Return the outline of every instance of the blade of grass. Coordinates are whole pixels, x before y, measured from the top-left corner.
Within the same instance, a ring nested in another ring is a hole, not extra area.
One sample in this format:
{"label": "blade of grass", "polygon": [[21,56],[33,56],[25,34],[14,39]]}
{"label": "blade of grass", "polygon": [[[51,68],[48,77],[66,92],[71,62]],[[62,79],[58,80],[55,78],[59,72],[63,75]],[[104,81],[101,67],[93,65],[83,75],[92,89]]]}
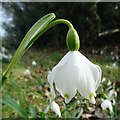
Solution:
{"label": "blade of grass", "polygon": [[67,118],[67,112],[66,108],[67,108],[65,103],[63,101],[64,110],[66,110],[64,113],[64,118]]}
{"label": "blade of grass", "polygon": [[21,107],[21,106],[17,104],[15,100],[10,97],[9,95],[5,95],[5,97],[1,100],[0,101],[7,105],[11,108],[15,110],[18,114],[24,118],[28,118],[28,113],[27,115],[26,110]]}

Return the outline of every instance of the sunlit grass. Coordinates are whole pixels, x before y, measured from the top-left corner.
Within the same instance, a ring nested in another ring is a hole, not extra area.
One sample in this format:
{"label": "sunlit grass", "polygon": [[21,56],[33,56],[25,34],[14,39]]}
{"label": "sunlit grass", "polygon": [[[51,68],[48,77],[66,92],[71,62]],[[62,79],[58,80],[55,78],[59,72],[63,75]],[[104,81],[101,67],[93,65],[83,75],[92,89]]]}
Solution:
{"label": "sunlit grass", "polygon": [[[40,116],[44,116],[44,112],[46,108],[49,104],[49,99],[47,95],[46,90],[47,89],[49,95],[49,88],[46,88],[45,85],[48,85],[47,77],[48,71],[52,69],[59,61],[64,55],[65,53],[58,51],[40,50],[42,51],[32,49],[28,50],[25,54],[15,66],[10,75],[10,76],[5,83],[3,87],[2,95],[8,94],[9,95],[17,101],[17,103],[27,110],[29,110],[29,106],[32,105],[35,107],[37,115]],[[102,71],[102,77],[106,78],[105,84],[104,82],[103,85],[98,88],[98,92],[105,92],[107,95],[110,89],[106,90],[108,81],[110,81],[114,83],[118,80],[118,65],[116,60],[116,66],[113,67],[112,65],[114,62],[111,55],[97,55],[87,54],[86,56],[94,63],[99,65],[101,67]],[[94,107],[88,101],[84,99],[78,94],[73,99],[70,104],[66,105],[63,103],[63,99],[59,96],[59,98],[57,102],[59,102],[60,107],[63,112],[62,117],[76,117],[83,113],[89,113],[89,107]],[[19,117],[19,115],[5,104],[3,104],[3,118],[14,118]],[[31,73],[31,77],[30,75],[29,77],[24,75],[24,70],[29,69]],[[50,112],[45,116],[52,117],[56,117],[56,116],[54,112],[50,110]],[[5,70],[9,63],[3,63],[3,71]],[[32,61],[36,61],[37,62],[37,66],[32,66]],[[97,96],[98,99],[104,97],[101,95],[102,96]],[[116,112],[117,116],[113,115],[114,117],[118,116],[118,113]],[[116,101],[120,100],[118,98],[119,96],[116,99]],[[67,108],[69,108],[65,111],[63,110]],[[98,109],[100,106],[95,109]],[[80,111],[84,110],[83,111],[83,112]]]}

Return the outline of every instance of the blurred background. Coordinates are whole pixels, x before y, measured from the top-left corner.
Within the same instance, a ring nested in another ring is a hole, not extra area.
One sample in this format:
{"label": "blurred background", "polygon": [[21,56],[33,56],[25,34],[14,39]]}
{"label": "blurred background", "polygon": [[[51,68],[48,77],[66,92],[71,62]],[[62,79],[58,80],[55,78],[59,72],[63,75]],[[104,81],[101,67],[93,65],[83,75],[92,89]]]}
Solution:
{"label": "blurred background", "polygon": [[[83,2],[79,3],[58,3],[40,2],[36,3],[32,2],[26,3],[22,2],[22,3],[18,2],[14,3],[10,2],[12,3],[3,3],[2,6],[2,27],[0,28],[2,31],[2,40],[3,46],[4,46],[9,49],[16,49],[29,29],[30,29],[33,24],[43,16],[49,13],[55,13],[57,19],[66,19],[70,21],[73,25],[77,31],[79,35],[81,44],[81,49],[83,48],[87,49],[91,47],[94,48],[101,48],[106,47],[114,50],[120,43],[120,3],[102,3],[96,2],[86,3]],[[61,49],[66,48],[66,36],[68,29],[67,25],[62,24],[58,25],[57,25],[50,30],[49,30],[37,40],[33,46],[36,48],[48,48]]]}

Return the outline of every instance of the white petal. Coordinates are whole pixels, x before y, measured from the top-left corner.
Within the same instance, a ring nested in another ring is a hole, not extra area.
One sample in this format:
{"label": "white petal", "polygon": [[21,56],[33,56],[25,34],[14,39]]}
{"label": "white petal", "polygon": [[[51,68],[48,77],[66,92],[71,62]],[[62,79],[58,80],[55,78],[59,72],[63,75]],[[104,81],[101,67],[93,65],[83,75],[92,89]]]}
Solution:
{"label": "white petal", "polygon": [[48,80],[50,84],[52,89],[54,90],[53,87],[53,81],[55,84],[55,86],[58,92],[65,98],[65,102],[67,103],[75,96],[77,88],[81,95],[88,99],[89,99],[91,93],[93,93],[94,95],[91,101],[94,103],[95,103],[95,99],[94,99],[96,89],[97,89],[101,79],[101,70],[99,66],[95,65],[92,63],[85,57],[79,52],[78,51],[74,51],[72,52],[68,52],[61,60],[53,69],[49,74],[48,76]]}
{"label": "white petal", "polygon": [[111,102],[108,100],[104,100],[101,104],[102,109],[105,110],[107,109],[105,108],[109,108],[111,112],[113,111]]}
{"label": "white petal", "polygon": [[99,66],[95,65],[91,62],[84,56],[80,53],[78,53],[77,52],[76,57],[80,57],[79,58],[77,62],[76,67],[78,68],[79,74],[78,74],[79,76],[77,80],[77,88],[81,95],[85,97],[85,98],[89,98],[89,97],[91,93],[95,93],[96,89],[97,89],[99,84],[100,84],[101,78],[101,70]]}
{"label": "white petal", "polygon": [[97,103],[96,102],[94,97],[91,97],[93,98],[89,101],[93,104]]}
{"label": "white petal", "polygon": [[49,71],[47,78],[50,85],[50,93],[51,91],[50,99],[50,103],[53,101],[56,96],[54,90],[53,84],[53,80],[55,72],[53,72]]}
{"label": "white petal", "polygon": [[[69,103],[71,99],[75,96],[76,92],[76,85],[77,73],[76,69],[77,70],[74,64],[73,63],[75,62],[74,55],[72,52],[69,52],[58,64],[58,65],[54,68],[55,74],[54,80],[55,86],[57,90],[62,96],[63,97],[65,98],[65,102],[68,103]],[[70,60],[69,58],[70,55]]]}
{"label": "white petal", "polygon": [[54,101],[53,101],[51,105],[52,110],[54,110],[56,114],[60,117],[61,115],[60,109],[58,104]]}
{"label": "white petal", "polygon": [[32,74],[30,72],[27,68],[24,72],[24,75],[29,76]]}

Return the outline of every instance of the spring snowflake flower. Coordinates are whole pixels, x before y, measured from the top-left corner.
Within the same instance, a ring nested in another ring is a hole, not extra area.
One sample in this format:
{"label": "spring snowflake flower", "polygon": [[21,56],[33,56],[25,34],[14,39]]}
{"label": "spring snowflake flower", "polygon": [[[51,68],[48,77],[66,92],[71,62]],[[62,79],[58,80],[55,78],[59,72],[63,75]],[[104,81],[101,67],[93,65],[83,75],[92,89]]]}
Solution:
{"label": "spring snowflake flower", "polygon": [[112,84],[111,81],[108,81],[107,86],[110,86]]}
{"label": "spring snowflake flower", "polygon": [[55,112],[60,118],[61,114],[60,109],[58,104],[54,101],[53,101],[51,105],[51,108],[54,112],[55,110]]}
{"label": "spring snowflake flower", "polygon": [[100,53],[102,56],[104,52],[101,50]]}
{"label": "spring snowflake flower", "polygon": [[103,76],[102,82],[105,82],[106,80],[105,76],[104,78]]}
{"label": "spring snowflake flower", "polygon": [[116,67],[116,63],[114,63],[113,62],[112,67]]}
{"label": "spring snowflake flower", "polygon": [[109,91],[108,96],[110,99],[114,99],[112,98],[117,97],[117,92],[116,91],[112,89],[112,90]]}
{"label": "spring snowflake flower", "polygon": [[101,108],[104,110],[106,110],[108,107],[110,111],[113,112],[112,105],[110,101],[109,100],[105,100],[101,103]]}
{"label": "spring snowflake flower", "polygon": [[24,72],[24,75],[29,76],[32,74],[30,72],[27,68]]}
{"label": "spring snowflake flower", "polygon": [[32,61],[32,65],[35,66],[38,64],[34,61]]}
{"label": "spring snowflake flower", "polygon": [[95,91],[96,91],[100,83],[101,77],[101,70],[99,66],[94,64],[91,62],[83,55],[78,51],[75,51],[71,52],[71,51],[67,53],[57,65],[53,68],[51,72],[50,71],[47,78],[49,82],[49,83],[51,86],[51,101],[54,100],[55,96],[56,96],[54,90],[53,83],[55,83],[55,86],[57,90],[61,95],[61,96],[65,98],[65,102],[68,103],[71,101],[71,100],[75,95],[77,91],[78,89],[78,91],[84,98],[89,99],[91,103],[95,104],[95,98],[94,98],[96,95]]}

